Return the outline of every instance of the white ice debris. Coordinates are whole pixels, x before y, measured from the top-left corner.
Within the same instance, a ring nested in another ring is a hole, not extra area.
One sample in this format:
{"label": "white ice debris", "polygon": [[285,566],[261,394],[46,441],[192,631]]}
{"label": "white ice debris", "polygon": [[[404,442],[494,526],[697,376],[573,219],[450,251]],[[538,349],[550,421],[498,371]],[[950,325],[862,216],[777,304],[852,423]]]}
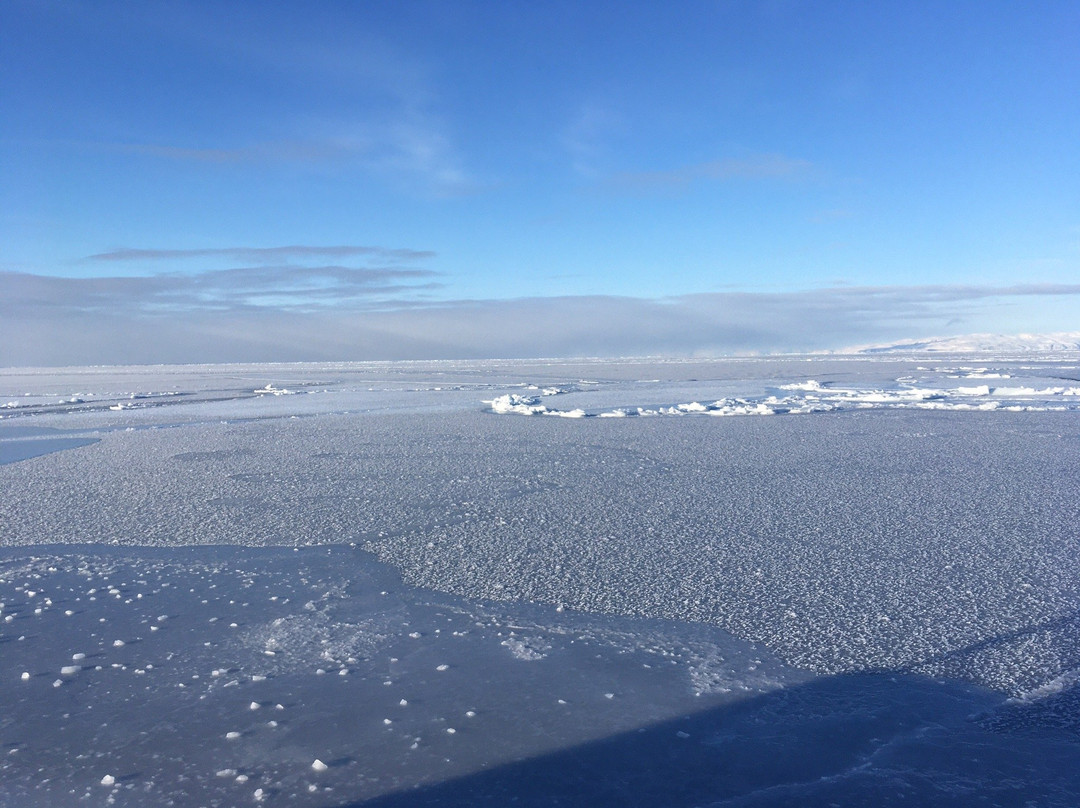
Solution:
{"label": "white ice debris", "polygon": [[524,396],[516,394],[506,394],[484,403],[489,403],[493,412],[502,414],[513,413],[529,415],[545,413],[549,411],[546,406],[538,403],[538,397]]}
{"label": "white ice debris", "polygon": [[549,415],[567,418],[583,418],[587,415],[583,409],[563,410],[550,409],[545,405],[539,403],[539,398],[534,396],[522,396],[518,394],[506,394],[484,402],[490,405],[493,412],[500,414]]}
{"label": "white ice debris", "polygon": [[[564,410],[553,409],[540,402],[539,397],[507,394],[486,402],[497,414],[542,415],[577,418],[595,417],[612,418],[699,415],[722,416],[800,414],[871,408],[909,409],[1038,411],[1043,410],[1080,410],[1080,386],[1026,386],[992,387],[986,384],[950,387],[920,386],[914,377],[899,377],[895,386],[878,388],[846,387],[834,382],[824,383],[814,379],[781,385],[758,397],[726,397],[707,403],[696,401],[660,406],[618,407],[597,412],[591,416],[584,409]],[[1008,378],[1010,374],[988,374],[963,376],[963,378]]]}
{"label": "white ice debris", "polygon": [[296,391],[275,387],[272,383],[268,383],[265,387],[253,390],[254,393],[258,395],[269,395],[278,396],[295,394]]}
{"label": "white ice debris", "polygon": [[512,636],[500,642],[502,646],[507,648],[516,659],[527,661],[537,661],[545,658],[552,647],[541,639]]}

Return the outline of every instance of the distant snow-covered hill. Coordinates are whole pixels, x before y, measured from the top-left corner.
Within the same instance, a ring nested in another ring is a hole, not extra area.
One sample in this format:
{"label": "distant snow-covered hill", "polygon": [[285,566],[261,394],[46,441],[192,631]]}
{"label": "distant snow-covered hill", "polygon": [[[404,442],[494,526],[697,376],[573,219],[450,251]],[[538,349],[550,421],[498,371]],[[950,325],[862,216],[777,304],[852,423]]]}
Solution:
{"label": "distant snow-covered hill", "polygon": [[990,334],[975,334],[959,336],[904,340],[895,343],[853,347],[842,350],[841,353],[867,354],[924,352],[929,353],[1020,353],[1080,351],[1080,331],[1045,334],[1020,334],[1012,335]]}

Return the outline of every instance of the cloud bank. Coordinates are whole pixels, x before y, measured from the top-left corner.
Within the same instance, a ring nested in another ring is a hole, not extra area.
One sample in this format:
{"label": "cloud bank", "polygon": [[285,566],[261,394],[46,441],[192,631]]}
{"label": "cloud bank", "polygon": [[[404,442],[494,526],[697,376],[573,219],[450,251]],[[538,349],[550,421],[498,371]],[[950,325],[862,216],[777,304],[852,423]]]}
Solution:
{"label": "cloud bank", "polygon": [[[21,273],[0,273],[0,366],[459,358],[502,358],[657,355],[686,356],[825,350],[921,335],[995,329],[986,324],[1001,312],[1026,306],[1036,312],[1051,298],[1080,301],[1080,284],[1033,284],[1004,287],[974,286],[853,287],[772,293],[728,292],[652,299],[600,295],[489,300],[432,300],[438,276],[428,269],[394,266],[293,265],[272,263],[187,274],[169,273],[136,277],[63,278]],[[191,257],[167,251],[115,251],[94,257],[98,261]],[[308,250],[311,257],[327,257],[313,248],[285,247],[251,251],[248,257],[267,261]],[[216,251],[215,257],[238,258],[244,247]],[[386,258],[388,252],[352,252],[355,256]]]}

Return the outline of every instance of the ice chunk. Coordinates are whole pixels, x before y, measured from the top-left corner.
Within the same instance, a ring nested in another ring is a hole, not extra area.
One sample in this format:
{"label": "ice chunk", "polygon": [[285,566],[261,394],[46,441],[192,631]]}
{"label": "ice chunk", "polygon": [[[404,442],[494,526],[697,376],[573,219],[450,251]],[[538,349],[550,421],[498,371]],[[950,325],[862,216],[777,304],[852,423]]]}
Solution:
{"label": "ice chunk", "polygon": [[484,403],[489,403],[493,412],[501,414],[513,413],[529,415],[547,413],[549,408],[538,403],[538,397],[524,396],[516,394],[506,394]]}

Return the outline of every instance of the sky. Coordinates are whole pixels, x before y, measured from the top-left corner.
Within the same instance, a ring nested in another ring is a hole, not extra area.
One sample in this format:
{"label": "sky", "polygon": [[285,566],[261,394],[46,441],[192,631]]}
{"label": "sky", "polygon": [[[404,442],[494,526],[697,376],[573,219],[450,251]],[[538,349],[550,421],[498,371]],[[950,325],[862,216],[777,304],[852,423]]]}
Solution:
{"label": "sky", "polygon": [[631,355],[689,356],[818,350],[931,335],[1080,331],[1080,5],[1074,2],[751,2],[601,3],[447,0],[443,2],[82,2],[7,0],[0,4],[0,365]]}

